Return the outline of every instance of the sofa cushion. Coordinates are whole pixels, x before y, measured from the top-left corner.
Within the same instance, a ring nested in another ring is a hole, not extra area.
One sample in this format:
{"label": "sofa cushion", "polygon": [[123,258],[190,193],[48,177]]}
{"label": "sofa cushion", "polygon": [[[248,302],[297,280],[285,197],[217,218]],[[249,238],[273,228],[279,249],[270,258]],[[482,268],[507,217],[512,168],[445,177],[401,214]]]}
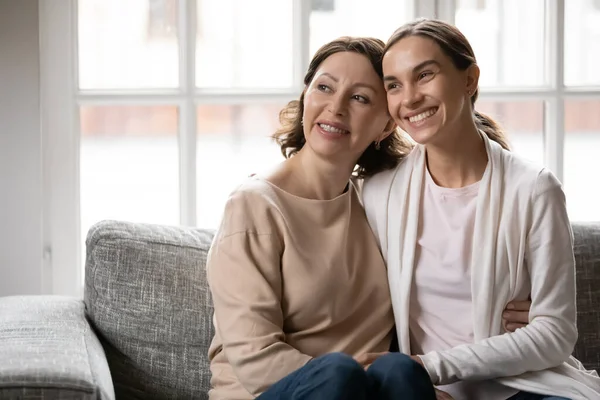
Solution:
{"label": "sofa cushion", "polygon": [[[206,399],[210,381],[210,374],[207,353],[214,332],[211,318],[213,310],[205,272],[206,256],[213,238],[213,231],[206,230],[106,221],[93,226],[88,235],[87,246],[85,300],[92,325],[97,331],[106,352],[118,398],[157,398]],[[576,269],[579,339],[574,354],[587,368],[600,370],[600,254],[600,223],[586,224],[574,223]]]}
{"label": "sofa cushion", "polygon": [[574,250],[576,262],[578,324],[579,338],[573,355],[589,369],[594,369],[600,372],[600,223],[573,223],[574,239]]}
{"label": "sofa cushion", "polygon": [[88,233],[85,278],[85,300],[90,320],[104,345],[118,398],[191,399],[207,399],[210,380],[208,349],[214,333],[212,322],[212,303],[205,273],[206,256],[213,237],[212,231],[119,222],[104,221],[94,226]]}
{"label": "sofa cushion", "polygon": [[48,296],[14,296],[0,298],[0,399],[115,399],[109,370],[103,350],[85,318],[83,301],[71,298]]}

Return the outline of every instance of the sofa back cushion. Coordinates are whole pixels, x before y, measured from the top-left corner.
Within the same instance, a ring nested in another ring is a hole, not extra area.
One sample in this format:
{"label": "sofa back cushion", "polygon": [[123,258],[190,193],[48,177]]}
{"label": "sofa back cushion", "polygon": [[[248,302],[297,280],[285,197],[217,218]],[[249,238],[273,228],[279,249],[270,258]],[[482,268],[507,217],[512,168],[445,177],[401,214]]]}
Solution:
{"label": "sofa back cushion", "polygon": [[117,398],[152,398],[203,399],[207,397],[210,380],[208,349],[214,333],[212,321],[212,304],[205,273],[206,256],[213,237],[213,231],[108,221],[104,221],[94,226],[88,233],[85,278],[85,300],[87,315],[105,350],[113,381]]}
{"label": "sofa back cushion", "polygon": [[594,369],[600,373],[600,222],[594,223],[573,223],[574,239],[574,250],[576,262],[577,294],[578,328],[579,338],[573,355],[578,359],[589,369]]}

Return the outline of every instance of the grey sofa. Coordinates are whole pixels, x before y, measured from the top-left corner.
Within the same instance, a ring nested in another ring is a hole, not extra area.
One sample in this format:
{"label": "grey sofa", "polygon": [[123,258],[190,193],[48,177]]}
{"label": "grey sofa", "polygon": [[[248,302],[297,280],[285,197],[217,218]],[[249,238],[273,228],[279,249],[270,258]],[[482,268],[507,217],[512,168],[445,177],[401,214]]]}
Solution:
{"label": "grey sofa", "polygon": [[[0,399],[206,399],[210,376],[207,353],[213,332],[211,300],[205,277],[204,265],[214,232],[205,230],[105,221],[94,226],[88,233],[84,300],[53,296],[25,296],[0,298]],[[574,353],[588,368],[600,370],[600,223],[574,225],[577,267],[579,340]]]}

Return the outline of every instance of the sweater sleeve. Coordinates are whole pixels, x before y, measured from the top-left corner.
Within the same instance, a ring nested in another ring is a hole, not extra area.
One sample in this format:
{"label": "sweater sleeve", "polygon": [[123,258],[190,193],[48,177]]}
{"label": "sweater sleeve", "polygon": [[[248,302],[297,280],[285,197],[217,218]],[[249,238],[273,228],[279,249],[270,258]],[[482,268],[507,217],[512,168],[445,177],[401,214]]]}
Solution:
{"label": "sweater sleeve", "polygon": [[311,357],[286,344],[283,329],[284,318],[281,304],[283,285],[280,266],[283,244],[275,227],[273,211],[263,210],[268,207],[264,202],[237,196],[228,202],[220,230],[210,250],[207,262],[207,274],[214,305],[215,325],[222,342],[225,355],[240,382],[252,395],[257,396],[279,380],[308,362]]}
{"label": "sweater sleeve", "polygon": [[461,345],[445,351],[433,352],[420,356],[434,384],[447,384],[459,380],[480,380],[519,375],[526,372],[542,370],[557,366],[568,359],[574,348],[577,338],[575,284],[575,267],[572,229],[567,214],[564,195],[559,181],[549,171],[542,171],[536,180],[536,189],[532,196],[532,218],[529,226],[525,256],[531,279],[531,294],[532,300],[529,325],[514,332],[492,337],[473,344]]}

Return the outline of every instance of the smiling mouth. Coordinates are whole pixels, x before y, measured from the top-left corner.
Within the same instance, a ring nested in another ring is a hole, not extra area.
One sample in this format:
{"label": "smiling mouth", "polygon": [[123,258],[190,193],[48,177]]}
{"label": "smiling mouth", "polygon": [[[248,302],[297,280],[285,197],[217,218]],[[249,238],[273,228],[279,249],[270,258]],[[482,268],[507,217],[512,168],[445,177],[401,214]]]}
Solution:
{"label": "smiling mouth", "polygon": [[350,132],[346,130],[334,127],[330,125],[322,123],[319,123],[318,126],[323,130],[330,133],[343,134],[349,134]]}
{"label": "smiling mouth", "polygon": [[420,123],[434,115],[437,111],[439,107],[435,107],[430,109],[429,109],[417,115],[412,116],[408,118],[407,119],[412,123]]}

